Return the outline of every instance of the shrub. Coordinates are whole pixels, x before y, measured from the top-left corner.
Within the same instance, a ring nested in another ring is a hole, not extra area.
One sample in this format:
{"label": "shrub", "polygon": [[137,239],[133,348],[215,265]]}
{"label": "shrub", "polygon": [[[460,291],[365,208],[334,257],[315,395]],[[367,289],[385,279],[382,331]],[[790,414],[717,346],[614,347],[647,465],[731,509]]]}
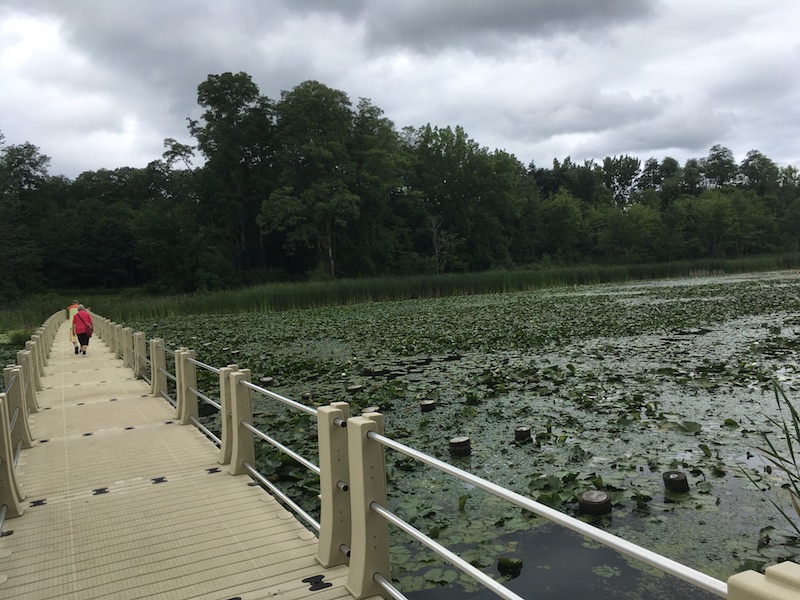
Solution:
{"label": "shrub", "polygon": [[9,342],[12,346],[20,348],[24,348],[26,342],[30,340],[31,336],[31,331],[24,329],[16,329],[8,332],[7,334]]}

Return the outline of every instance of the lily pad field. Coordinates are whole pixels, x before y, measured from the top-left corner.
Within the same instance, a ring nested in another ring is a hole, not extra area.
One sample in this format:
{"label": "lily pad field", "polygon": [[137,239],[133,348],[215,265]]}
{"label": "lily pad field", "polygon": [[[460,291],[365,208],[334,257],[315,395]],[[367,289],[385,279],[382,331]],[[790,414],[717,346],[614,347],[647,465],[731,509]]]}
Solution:
{"label": "lily pad field", "polygon": [[[269,376],[277,393],[317,406],[334,401],[350,401],[352,414],[373,406],[385,415],[386,435],[574,516],[722,580],[745,568],[759,569],[799,553],[789,524],[775,505],[794,515],[784,478],[764,460],[765,435],[783,450],[782,432],[769,419],[780,419],[773,381],[793,400],[800,385],[800,272],[762,273],[547,289],[536,291],[349,305],[340,307],[231,315],[193,315],[123,323],[152,337],[164,337],[168,347],[193,347],[200,361],[217,366],[233,363],[252,370],[254,382]],[[427,467],[386,450],[390,509],[489,573],[506,577],[511,588],[545,592],[564,564],[582,565],[601,597],[663,597],[653,591],[668,586],[653,570],[607,551],[585,554],[596,546]],[[400,590],[451,590],[453,597],[484,597],[456,570],[392,530],[392,572]],[[254,407],[259,427],[306,456],[314,457],[317,430],[312,419],[257,396]],[[289,458],[259,446],[259,467],[311,511],[316,511],[317,480]],[[598,517],[579,516],[576,494],[595,489],[606,491],[614,502],[611,514]],[[689,492],[677,493],[664,490],[663,472],[681,470],[688,477]],[[448,441],[458,436],[469,436],[473,452],[467,457],[451,457]],[[216,393],[215,376],[204,374],[200,385],[206,393]],[[515,428],[530,427],[531,441],[515,441]],[[662,596],[698,597],[696,589]],[[521,569],[502,567],[514,559],[523,561]],[[435,411],[420,410],[424,401],[435,401]]]}

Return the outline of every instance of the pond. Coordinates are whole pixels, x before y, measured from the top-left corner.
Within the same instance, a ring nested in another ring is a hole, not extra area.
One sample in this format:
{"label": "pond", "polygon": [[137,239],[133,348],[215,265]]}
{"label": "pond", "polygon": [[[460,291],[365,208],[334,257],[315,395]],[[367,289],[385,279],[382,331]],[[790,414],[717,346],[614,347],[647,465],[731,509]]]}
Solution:
{"label": "pond", "polygon": [[[275,313],[186,317],[124,323],[153,337],[164,337],[168,346],[195,348],[200,361],[217,365],[235,362],[253,371],[253,379],[272,376],[277,393],[318,405],[341,399],[351,403],[353,413],[375,405],[386,415],[386,435],[572,515],[577,513],[576,493],[601,488],[612,496],[614,510],[598,524],[610,532],[722,580],[743,568],[757,568],[795,555],[794,539],[772,501],[792,512],[790,500],[777,471],[770,472],[757,448],[765,443],[761,432],[779,433],[767,419],[779,416],[771,379],[777,379],[790,398],[800,385],[798,372],[800,273],[783,272],[730,277],[711,277],[361,305]],[[458,547],[476,564],[491,571],[502,557],[523,559],[519,581],[545,569],[534,549],[559,538],[548,524],[387,450],[390,508],[444,545]],[[393,574],[402,590],[462,585],[458,573],[393,532]],[[280,440],[312,457],[316,431],[310,419],[260,399],[255,408],[263,429],[280,432]],[[283,457],[259,449],[260,468],[297,494],[314,498],[316,482]],[[644,568],[622,559],[598,558],[599,581],[627,579],[636,598],[636,579],[624,574]],[[679,494],[664,490],[662,474],[670,469],[686,472],[691,491]],[[473,453],[467,458],[451,458],[447,441],[456,436],[469,436]],[[532,442],[515,442],[516,427],[531,427]],[[435,401],[435,411],[422,412],[422,401]],[[213,377],[203,384],[213,390]]]}

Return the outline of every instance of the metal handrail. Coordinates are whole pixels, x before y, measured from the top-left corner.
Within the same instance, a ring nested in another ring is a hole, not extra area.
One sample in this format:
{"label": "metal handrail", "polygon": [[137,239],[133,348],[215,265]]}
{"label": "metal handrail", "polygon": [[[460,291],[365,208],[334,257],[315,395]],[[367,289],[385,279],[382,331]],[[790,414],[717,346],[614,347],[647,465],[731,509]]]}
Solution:
{"label": "metal handrail", "polygon": [[220,447],[222,443],[221,439],[218,437],[206,427],[202,424],[194,417],[190,415],[189,419],[192,423],[210,439],[215,443],[217,447]]}
{"label": "metal handrail", "polygon": [[279,401],[289,406],[313,416],[317,416],[317,411],[315,408],[307,406],[256,385],[251,382],[242,380],[239,383],[245,387]]}
{"label": "metal handrail", "polygon": [[219,375],[220,369],[214,367],[192,358],[187,358],[188,362],[190,362],[215,374]]}
{"label": "metal handrail", "polygon": [[187,385],[187,389],[193,393],[199,398],[208,404],[209,404],[220,410],[222,409],[221,405],[195,388]]}
{"label": "metal handrail", "polygon": [[16,468],[22,448],[23,442],[21,438],[16,445],[15,453],[13,459],[13,466]]}
{"label": "metal handrail", "polygon": [[162,390],[161,391],[160,395],[173,406],[176,406],[176,401],[166,392]]}
{"label": "metal handrail", "polygon": [[246,461],[241,464],[251,475],[272,492],[285,504],[291,508],[319,533],[321,525],[309,515],[298,505],[289,498],[250,464]]}
{"label": "metal handrail", "polygon": [[507,600],[525,600],[499,583],[456,554],[421,532],[376,502],[370,503],[370,509],[380,515],[390,523],[394,525],[433,551],[444,559],[472,577],[499,596]]}
{"label": "metal handrail", "polygon": [[168,371],[162,368],[159,368],[159,372],[163,373],[166,377],[177,383],[177,379],[175,375],[172,374]]}
{"label": "metal handrail", "polygon": [[373,431],[367,431],[367,437],[381,444],[482,489],[498,497],[627,555],[635,558],[708,592],[723,598],[727,598],[727,583],[719,580],[647,549],[599,529],[538,502],[453,466]]}
{"label": "metal handrail", "polygon": [[[405,596],[398,590],[388,581],[378,573],[373,574],[373,580],[386,591],[391,595],[393,599],[398,600],[408,600],[406,596]],[[349,553],[345,554],[349,557]]]}
{"label": "metal handrail", "polygon": [[288,455],[301,464],[318,475],[320,475],[320,468],[309,461],[300,455],[279,442],[270,436],[256,428],[251,424],[243,420],[240,424],[263,440],[266,441],[283,452]]}
{"label": "metal handrail", "polygon": [[4,388],[2,393],[3,393],[7,394],[14,384],[16,380],[17,377],[16,372],[11,378],[7,385]]}
{"label": "metal handrail", "polygon": [[18,417],[19,415],[20,409],[18,405],[15,409],[13,414],[10,420],[10,424],[9,431],[13,431]]}

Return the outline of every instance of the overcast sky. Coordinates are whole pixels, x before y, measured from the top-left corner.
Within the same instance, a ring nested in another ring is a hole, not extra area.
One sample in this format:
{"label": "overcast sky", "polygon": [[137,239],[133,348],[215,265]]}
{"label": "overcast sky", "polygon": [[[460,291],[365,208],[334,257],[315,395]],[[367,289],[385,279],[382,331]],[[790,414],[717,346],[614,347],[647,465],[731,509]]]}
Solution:
{"label": "overcast sky", "polygon": [[355,106],[359,98],[370,98],[399,129],[406,126],[460,126],[481,146],[509,151],[524,163],[551,166],[553,158],[572,157],[573,161],[625,154],[642,157],[705,157],[713,144],[724,144],[740,162],[748,151],[756,148],[780,164],[800,165],[800,1],[791,0],[0,0],[0,128],[7,144],[31,142],[52,158],[50,172],[73,178],[83,171],[125,166],[140,167],[161,157],[164,137],[191,144],[186,117],[199,117],[195,88],[211,74],[245,71],[270,99],[310,78],[346,93]]}

